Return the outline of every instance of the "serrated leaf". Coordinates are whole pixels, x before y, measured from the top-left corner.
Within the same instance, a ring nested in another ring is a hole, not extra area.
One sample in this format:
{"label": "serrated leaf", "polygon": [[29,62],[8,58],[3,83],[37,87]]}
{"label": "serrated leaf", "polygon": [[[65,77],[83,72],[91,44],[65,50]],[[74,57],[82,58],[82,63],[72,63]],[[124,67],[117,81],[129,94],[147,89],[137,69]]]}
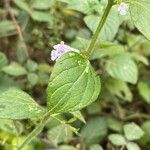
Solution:
{"label": "serrated leaf", "polygon": [[44,112],[44,109],[39,106],[28,94],[20,90],[12,88],[11,88],[0,94],[0,118],[9,119],[25,119],[34,117],[38,116]]}
{"label": "serrated leaf", "polygon": [[87,145],[99,143],[107,133],[107,124],[105,119],[101,117],[96,117],[94,118],[93,118],[86,122],[88,123],[81,129],[81,136]]}
{"label": "serrated leaf", "polygon": [[112,134],[110,135],[109,135],[108,139],[109,137],[109,139],[112,143],[113,144],[117,146],[121,146],[126,144],[126,141],[124,137],[120,134]]}
{"label": "serrated leaf", "polygon": [[137,66],[130,56],[131,55],[125,54],[127,53],[123,53],[121,54],[120,54],[114,57],[108,62],[106,66],[106,71],[107,69],[108,74],[114,78],[118,79],[134,84],[137,82],[138,76],[138,70]]}
{"label": "serrated leaf", "polygon": [[127,150],[140,150],[140,148],[137,144],[133,142],[129,142],[128,144],[127,142],[126,148],[127,146]]}
{"label": "serrated leaf", "polygon": [[138,89],[140,94],[144,99],[147,103],[150,103],[150,85],[144,82],[139,82],[138,85]]}
{"label": "serrated leaf", "polygon": [[76,52],[70,52],[65,54],[55,63],[54,69],[51,75],[47,90],[48,96],[47,98],[48,102],[48,109],[53,113],[71,112],[79,110],[95,101],[97,98],[99,94],[100,90],[100,80],[99,78],[94,71],[88,60],[82,55]]}
{"label": "serrated leaf", "polygon": [[130,6],[130,11],[131,17],[135,25],[139,30],[141,32],[149,39],[150,39],[150,14],[149,16],[150,12],[150,4],[149,0],[131,0],[130,2],[129,0]]}
{"label": "serrated leaf", "polygon": [[24,67],[23,67],[19,64],[15,62],[13,62],[7,66],[3,67],[2,70],[4,72],[9,75],[14,76],[18,76],[25,75],[27,72]]}
{"label": "serrated leaf", "polygon": [[3,66],[7,65],[8,61],[6,55],[4,53],[0,52],[0,70]]}
{"label": "serrated leaf", "polygon": [[92,54],[91,55],[90,59],[93,60],[93,59],[97,59],[102,58],[107,56],[112,57],[120,53],[124,52],[124,47],[121,45],[109,42],[102,42],[97,46],[95,46],[95,48]]}
{"label": "serrated leaf", "polygon": [[70,126],[66,124],[62,124],[62,125],[57,126],[48,131],[48,139],[56,145],[62,142],[67,141],[70,137],[71,139],[73,132],[72,134],[71,127]]}
{"label": "serrated leaf", "polygon": [[[118,13],[114,10],[116,9],[112,9],[102,29],[100,35],[101,40],[107,41],[111,41],[113,40],[115,36],[118,31],[119,27],[121,23]],[[102,13],[100,17],[95,15],[90,15],[85,17],[84,20],[86,24],[93,33],[95,32],[99,22],[102,16]]]}
{"label": "serrated leaf", "polygon": [[124,100],[131,102],[132,100],[132,93],[129,88],[127,84],[126,83],[126,82],[119,80],[111,79],[107,79],[105,83],[106,88],[108,89],[111,94],[116,96]]}
{"label": "serrated leaf", "polygon": [[134,123],[131,123],[124,125],[124,132],[127,139],[133,141],[131,140],[136,140],[141,138],[144,134],[143,130],[136,124]]}

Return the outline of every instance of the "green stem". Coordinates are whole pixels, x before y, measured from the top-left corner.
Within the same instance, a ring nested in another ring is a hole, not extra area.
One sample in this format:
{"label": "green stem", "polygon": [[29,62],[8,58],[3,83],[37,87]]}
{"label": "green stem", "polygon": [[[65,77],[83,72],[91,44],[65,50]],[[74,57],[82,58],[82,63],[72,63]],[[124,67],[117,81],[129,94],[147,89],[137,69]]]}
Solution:
{"label": "green stem", "polygon": [[150,119],[150,115],[148,114],[140,113],[136,113],[125,117],[124,120],[127,121],[132,120],[138,118]]}
{"label": "green stem", "polygon": [[101,32],[102,28],[103,28],[104,24],[105,23],[107,18],[112,6],[113,6],[114,2],[113,1],[115,0],[108,0],[108,3],[106,8],[101,19],[95,32],[90,43],[88,49],[87,47],[86,53],[89,57],[90,55],[93,50],[98,37],[100,32]]}
{"label": "green stem", "polygon": [[40,125],[36,125],[38,126],[31,132],[27,138],[21,145],[22,146],[18,146],[20,147],[16,150],[22,150],[20,149],[24,148],[24,146],[25,146],[29,143],[30,143],[32,139],[40,133],[48,121],[50,117],[50,112],[46,113],[43,117],[43,118],[39,124]]}

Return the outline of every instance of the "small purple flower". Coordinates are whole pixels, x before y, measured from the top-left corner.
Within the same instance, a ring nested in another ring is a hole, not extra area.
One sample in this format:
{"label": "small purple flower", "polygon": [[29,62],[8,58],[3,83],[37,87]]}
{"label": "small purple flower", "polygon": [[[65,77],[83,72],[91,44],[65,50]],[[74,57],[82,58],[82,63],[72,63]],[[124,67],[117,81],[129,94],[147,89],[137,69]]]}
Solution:
{"label": "small purple flower", "polygon": [[128,4],[127,4],[123,2],[121,3],[120,4],[118,8],[118,12],[121,14],[119,15],[126,15],[129,9],[129,8]]}
{"label": "small purple flower", "polygon": [[55,45],[53,46],[54,50],[52,50],[51,55],[51,60],[53,61],[57,60],[56,61],[65,53],[70,51],[74,51],[75,50],[71,47],[63,43],[65,42],[61,41],[60,44]]}

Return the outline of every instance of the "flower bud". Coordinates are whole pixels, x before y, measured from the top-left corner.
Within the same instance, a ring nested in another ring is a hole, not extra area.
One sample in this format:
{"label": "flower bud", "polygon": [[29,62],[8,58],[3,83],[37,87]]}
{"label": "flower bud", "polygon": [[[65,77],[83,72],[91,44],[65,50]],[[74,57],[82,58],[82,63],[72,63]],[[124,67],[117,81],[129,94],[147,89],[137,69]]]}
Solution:
{"label": "flower bud", "polygon": [[127,4],[123,2],[121,3],[120,4],[118,8],[118,12],[121,14],[119,15],[126,15],[129,9],[129,8],[128,4]]}

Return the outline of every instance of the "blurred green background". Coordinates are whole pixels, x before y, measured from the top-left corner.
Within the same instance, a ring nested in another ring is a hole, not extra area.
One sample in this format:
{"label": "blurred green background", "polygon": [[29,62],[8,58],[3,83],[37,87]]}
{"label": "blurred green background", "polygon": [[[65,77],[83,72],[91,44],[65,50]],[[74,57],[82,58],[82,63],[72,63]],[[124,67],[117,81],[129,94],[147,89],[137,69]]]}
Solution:
{"label": "blurred green background", "polygon": [[[140,34],[131,21],[130,15],[122,16],[118,14],[116,6],[114,6],[111,11],[99,38],[94,51],[90,58],[91,62],[97,73],[101,77],[102,85],[102,91],[97,101],[80,112],[72,114],[63,114],[52,118],[40,135],[31,142],[24,150],[107,150],[150,150],[150,68],[149,64],[150,56],[150,41]],[[10,87],[17,87],[25,91],[29,94],[42,106],[46,106],[46,90],[48,82],[54,63],[50,59],[50,53],[54,45],[63,41],[73,47],[82,51],[86,49],[91,38],[103,13],[108,0],[0,0],[0,94]],[[16,121],[0,119],[0,150],[16,150],[16,146],[21,144],[27,136],[33,129],[38,122],[36,118],[29,120]]]}

